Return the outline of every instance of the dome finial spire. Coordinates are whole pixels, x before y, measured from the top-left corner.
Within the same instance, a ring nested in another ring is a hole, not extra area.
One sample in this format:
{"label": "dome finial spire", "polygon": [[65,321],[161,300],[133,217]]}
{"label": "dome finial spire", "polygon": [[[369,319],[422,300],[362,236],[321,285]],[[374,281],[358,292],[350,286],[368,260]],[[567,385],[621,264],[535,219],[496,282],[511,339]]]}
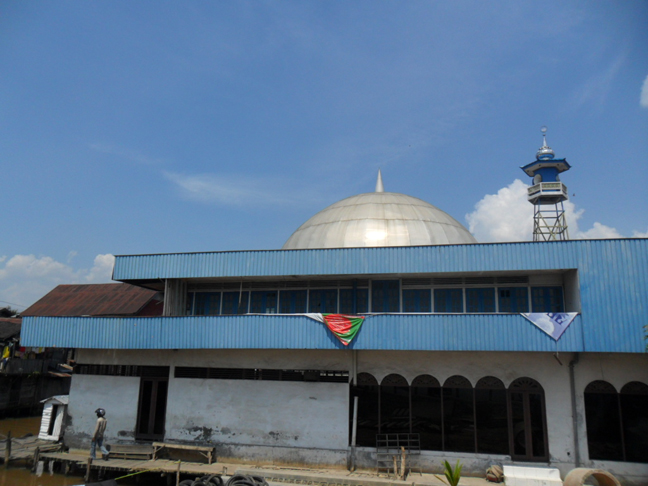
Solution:
{"label": "dome finial spire", "polygon": [[542,125],[541,130],[543,137],[543,145],[538,151],[536,155],[536,160],[549,160],[554,158],[554,151],[547,145],[546,141],[546,137],[547,127]]}
{"label": "dome finial spire", "polygon": [[384,188],[381,174],[381,170],[379,168],[377,179],[375,191],[377,193],[382,193],[384,192]]}

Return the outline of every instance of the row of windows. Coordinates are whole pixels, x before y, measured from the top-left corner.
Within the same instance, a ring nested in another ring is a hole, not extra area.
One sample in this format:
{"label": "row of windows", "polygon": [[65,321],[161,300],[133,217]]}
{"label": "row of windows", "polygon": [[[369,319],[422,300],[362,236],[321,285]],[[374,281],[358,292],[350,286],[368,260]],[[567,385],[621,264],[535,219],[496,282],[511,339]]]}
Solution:
{"label": "row of windows", "polygon": [[481,287],[401,289],[399,280],[372,282],[371,291],[367,288],[351,289],[321,289],[205,292],[189,292],[187,302],[187,315],[224,315],[254,313],[331,313],[356,314],[372,312],[439,313],[506,313],[539,312],[564,312],[562,286]]}

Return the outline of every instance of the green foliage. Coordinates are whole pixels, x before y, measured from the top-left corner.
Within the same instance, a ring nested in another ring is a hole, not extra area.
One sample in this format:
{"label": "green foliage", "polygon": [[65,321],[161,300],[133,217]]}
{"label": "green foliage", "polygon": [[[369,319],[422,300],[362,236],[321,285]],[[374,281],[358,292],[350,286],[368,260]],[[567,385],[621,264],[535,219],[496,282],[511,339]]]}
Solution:
{"label": "green foliage", "polygon": [[461,476],[462,466],[458,459],[456,464],[453,468],[447,460],[444,463],[445,472],[444,470],[446,479],[449,485],[450,486],[457,486],[460,480]]}

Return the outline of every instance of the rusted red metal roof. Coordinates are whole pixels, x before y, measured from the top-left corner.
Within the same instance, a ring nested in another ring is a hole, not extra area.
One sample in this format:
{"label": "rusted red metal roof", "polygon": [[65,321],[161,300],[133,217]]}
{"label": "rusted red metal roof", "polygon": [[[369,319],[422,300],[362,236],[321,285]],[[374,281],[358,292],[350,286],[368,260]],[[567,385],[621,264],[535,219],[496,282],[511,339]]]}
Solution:
{"label": "rusted red metal roof", "polygon": [[[31,306],[21,313],[22,316],[119,316],[140,315],[140,311],[146,309],[147,315],[162,315],[162,304],[154,306],[156,291],[121,283],[109,284],[59,285]],[[155,308],[156,314],[151,314],[151,307]]]}

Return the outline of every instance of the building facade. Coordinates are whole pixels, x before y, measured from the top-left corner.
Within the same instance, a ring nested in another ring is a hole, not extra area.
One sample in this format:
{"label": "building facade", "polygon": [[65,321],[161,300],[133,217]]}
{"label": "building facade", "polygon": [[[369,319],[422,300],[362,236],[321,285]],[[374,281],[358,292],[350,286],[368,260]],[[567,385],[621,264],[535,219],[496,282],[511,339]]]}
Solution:
{"label": "building facade", "polygon": [[[443,459],[463,461],[465,473],[482,474],[491,463],[552,465],[564,474],[578,465],[605,469],[632,485],[648,483],[648,358],[645,335],[648,295],[648,239],[628,239],[482,244],[461,240],[417,246],[333,248],[117,256],[113,279],[165,293],[163,317],[24,317],[22,338],[25,345],[77,348],[77,364],[72,382],[65,442],[72,447],[88,446],[94,423],[93,411],[99,406],[108,410],[108,442],[162,441],[216,444],[219,457],[281,463],[375,466],[376,436],[382,434],[418,434],[422,470],[438,470]],[[347,347],[310,314],[357,314],[366,317],[354,340]],[[578,314],[557,341],[524,317],[522,313]],[[374,242],[382,230],[379,221],[371,229]],[[394,222],[382,224],[390,232]]]}

